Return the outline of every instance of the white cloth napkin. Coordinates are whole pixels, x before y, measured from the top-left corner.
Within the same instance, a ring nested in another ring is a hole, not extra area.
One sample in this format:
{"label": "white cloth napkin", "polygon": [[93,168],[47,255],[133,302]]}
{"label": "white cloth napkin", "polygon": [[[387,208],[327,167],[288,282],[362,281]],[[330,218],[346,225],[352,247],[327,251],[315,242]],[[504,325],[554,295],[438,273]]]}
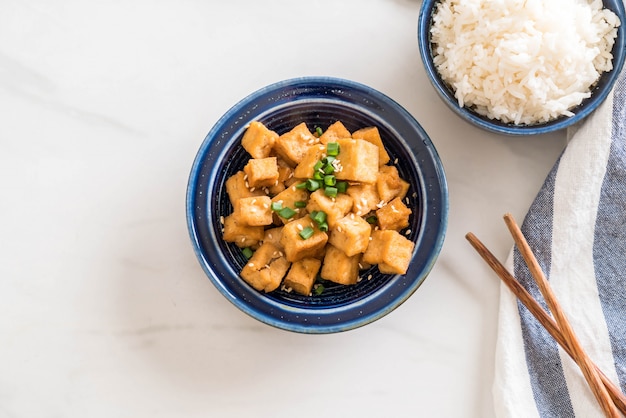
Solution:
{"label": "white cloth napkin", "polygon": [[[572,136],[566,148],[545,181],[522,224],[522,230],[539,261],[584,348],[594,361],[613,382],[626,390],[626,69],[621,74],[612,92],[602,106],[588,118]],[[509,290],[503,286],[501,294],[493,392],[497,417],[599,417],[603,414],[577,366]],[[514,248],[508,261],[508,269],[546,307],[519,253]]]}

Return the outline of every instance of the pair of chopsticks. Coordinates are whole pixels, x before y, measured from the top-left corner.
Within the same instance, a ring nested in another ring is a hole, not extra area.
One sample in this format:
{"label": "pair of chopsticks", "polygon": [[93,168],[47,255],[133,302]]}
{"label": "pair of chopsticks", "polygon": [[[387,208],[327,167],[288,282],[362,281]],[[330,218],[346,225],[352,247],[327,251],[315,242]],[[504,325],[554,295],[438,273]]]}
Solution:
{"label": "pair of chopsticks", "polygon": [[619,411],[626,416],[626,397],[617,386],[610,381],[607,377],[589,357],[582,347],[552,290],[539,264],[516,222],[511,214],[505,214],[504,220],[531,274],[538,286],[554,319],[538,303],[530,294],[497,259],[473,233],[467,233],[466,238],[475,249],[506,285],[526,307],[572,359],[576,362],[599,404],[607,417],[620,417]]}

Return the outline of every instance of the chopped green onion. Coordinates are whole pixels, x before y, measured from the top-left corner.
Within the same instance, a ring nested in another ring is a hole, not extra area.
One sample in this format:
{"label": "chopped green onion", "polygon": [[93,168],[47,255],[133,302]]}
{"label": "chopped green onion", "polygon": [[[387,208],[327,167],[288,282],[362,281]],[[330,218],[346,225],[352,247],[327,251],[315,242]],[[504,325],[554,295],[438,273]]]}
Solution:
{"label": "chopped green onion", "polygon": [[323,131],[321,127],[317,126],[316,128],[315,126],[315,131],[318,136],[321,136],[323,133]]}
{"label": "chopped green onion", "polygon": [[299,233],[300,237],[305,240],[309,238],[314,234],[314,230],[312,227],[308,226],[307,226]]}
{"label": "chopped green onion", "polygon": [[328,164],[324,166],[323,169],[324,174],[333,174],[335,170],[335,168],[332,164]]}
{"label": "chopped green onion", "polygon": [[343,193],[345,193],[348,187],[348,183],[344,181],[338,181],[335,186],[336,187],[338,192]]}
{"label": "chopped green onion", "polygon": [[296,201],[294,204],[295,207],[298,208],[305,208],[307,204],[305,201]]}
{"label": "chopped green onion", "polygon": [[243,254],[246,259],[250,259],[252,257],[253,253],[252,249],[248,247],[244,248],[243,247],[242,252]]}
{"label": "chopped green onion", "polygon": [[321,160],[316,162],[313,168],[315,172],[316,172],[324,167],[324,164]]}
{"label": "chopped green onion", "polygon": [[315,295],[321,295],[325,289],[323,285],[321,284],[317,284],[316,286],[315,284],[314,291]]}
{"label": "chopped green onion", "polygon": [[307,187],[307,183],[306,182],[302,182],[298,184],[295,187],[298,189],[305,189]]}
{"label": "chopped green onion", "polygon": [[279,211],[283,209],[282,204],[281,202],[273,202],[272,201],[271,206],[272,211]]}
{"label": "chopped green onion", "polygon": [[327,215],[325,212],[321,211],[315,211],[311,213],[310,216],[318,225],[323,223],[326,221]]}
{"label": "chopped green onion", "polygon": [[337,196],[338,190],[336,187],[327,186],[324,190],[326,196],[333,198]]}
{"label": "chopped green onion", "polygon": [[327,186],[335,186],[336,184],[336,179],[334,175],[328,175],[324,176],[324,184]]}
{"label": "chopped green onion", "polygon": [[327,145],[327,155],[332,156],[336,156],[339,154],[340,148],[339,143],[335,142],[329,142]]}
{"label": "chopped green onion", "polygon": [[377,221],[377,217],[374,215],[367,217],[366,220],[369,224],[375,224]]}
{"label": "chopped green onion", "polygon": [[279,216],[286,219],[289,219],[295,215],[296,213],[294,210],[288,207],[284,207],[286,208],[281,209],[278,213]]}
{"label": "chopped green onion", "polygon": [[330,155],[325,157],[321,160],[323,164],[328,165],[332,165],[333,161],[337,158],[333,156],[330,156]]}
{"label": "chopped green onion", "polygon": [[313,175],[313,179],[316,180],[323,180],[323,176],[324,176],[321,172],[317,171],[315,171]]}
{"label": "chopped green onion", "polygon": [[306,189],[312,192],[320,188],[320,185],[318,181],[312,179],[308,179],[306,183]]}
{"label": "chopped green onion", "polygon": [[319,224],[318,227],[322,232],[327,232],[329,228],[327,222],[323,222]]}

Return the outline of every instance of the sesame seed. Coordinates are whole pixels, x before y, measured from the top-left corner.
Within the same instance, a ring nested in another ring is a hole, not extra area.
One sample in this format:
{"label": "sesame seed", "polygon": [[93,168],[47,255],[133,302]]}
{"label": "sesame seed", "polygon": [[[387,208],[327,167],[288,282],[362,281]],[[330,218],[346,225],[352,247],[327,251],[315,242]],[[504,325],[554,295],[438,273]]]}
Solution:
{"label": "sesame seed", "polygon": [[254,192],[255,191],[255,187],[251,187],[253,188],[250,188],[250,192]]}
{"label": "sesame seed", "polygon": [[254,263],[251,262],[249,263],[248,264],[249,267],[254,267]]}
{"label": "sesame seed", "polygon": [[298,224],[297,227],[298,230],[301,231],[303,230],[303,226],[300,224]]}
{"label": "sesame seed", "polygon": [[220,216],[220,222],[223,226],[224,222],[225,224],[225,220],[224,216]]}
{"label": "sesame seed", "polygon": [[268,233],[268,238],[270,239],[274,238],[273,237],[271,233]]}
{"label": "sesame seed", "polygon": [[256,202],[256,199],[252,199],[251,203],[253,206]]}
{"label": "sesame seed", "polygon": [[370,241],[374,240],[373,239],[370,235],[369,240]]}
{"label": "sesame seed", "polygon": [[372,275],[370,275],[372,274],[368,275],[367,279],[368,281],[372,279]]}
{"label": "sesame seed", "polygon": [[417,196],[417,192],[414,192],[412,195],[413,198],[416,198]]}
{"label": "sesame seed", "polygon": [[250,187],[248,181],[244,181],[246,182],[244,183],[246,188],[249,188]]}
{"label": "sesame seed", "polygon": [[406,234],[407,236],[411,234],[411,229],[409,229],[405,232],[405,236]]}
{"label": "sesame seed", "polygon": [[394,163],[394,164],[398,164],[398,160],[399,162],[398,158],[395,158]]}

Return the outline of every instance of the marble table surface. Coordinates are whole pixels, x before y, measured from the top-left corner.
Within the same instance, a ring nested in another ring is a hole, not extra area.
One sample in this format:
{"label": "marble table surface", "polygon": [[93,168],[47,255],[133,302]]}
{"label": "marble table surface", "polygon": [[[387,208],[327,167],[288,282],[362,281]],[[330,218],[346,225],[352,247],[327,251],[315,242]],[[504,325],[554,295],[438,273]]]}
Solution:
{"label": "marble table surface", "polygon": [[[416,40],[419,0],[313,0],[151,1],[3,0],[0,11],[0,417],[464,417],[494,417],[492,387],[500,283],[463,238],[468,231],[474,232],[503,260],[513,245],[500,216],[509,211],[520,220],[567,142],[564,132],[529,138],[503,137],[476,129],[452,114],[437,97],[422,68]],[[365,327],[340,334],[309,336],[278,330],[253,320],[224,299],[205,276],[194,255],[187,232],[184,203],[189,170],[200,143],[218,118],[244,96],[274,81],[306,75],[336,76],[364,83],[392,97],[414,115],[432,139],[446,168],[450,197],[448,233],[438,262],[421,288],[397,310]]]}

